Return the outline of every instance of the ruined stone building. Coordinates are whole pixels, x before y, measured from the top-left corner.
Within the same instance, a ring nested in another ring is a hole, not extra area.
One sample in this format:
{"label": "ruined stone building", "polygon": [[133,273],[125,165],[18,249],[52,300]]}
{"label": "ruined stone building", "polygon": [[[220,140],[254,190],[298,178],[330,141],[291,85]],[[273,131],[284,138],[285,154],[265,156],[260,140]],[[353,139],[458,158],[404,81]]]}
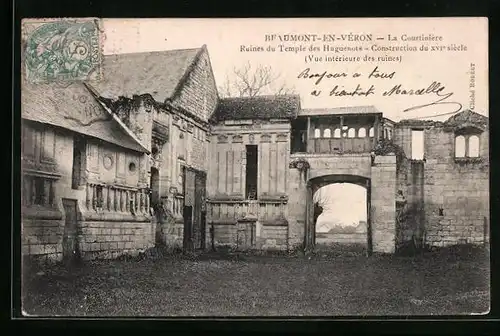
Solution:
{"label": "ruined stone building", "polygon": [[[227,245],[237,249],[313,249],[341,244],[358,245],[370,252],[392,253],[407,243],[441,246],[465,243],[485,244],[489,235],[489,135],[487,118],[471,111],[461,111],[444,122],[415,120],[391,121],[373,106],[308,109],[301,107],[300,97],[295,95],[224,98],[218,96],[207,48],[104,56],[104,81],[92,83],[24,85],[22,92],[22,254],[57,260],[76,255],[88,259],[138,252],[158,244],[195,250]],[[362,219],[349,226],[328,226],[318,229],[316,223],[323,210],[314,197],[324,185],[351,185],[360,189]]]}
{"label": "ruined stone building", "polygon": [[[200,214],[204,206],[209,137],[208,119],[216,108],[218,96],[207,50],[204,46],[196,49],[134,54],[111,55],[104,58],[105,80],[96,83],[52,84],[24,85],[22,92],[22,243],[23,255],[32,255],[51,260],[58,260],[78,254],[85,259],[113,257],[125,253],[136,253],[153,246],[157,240],[170,239],[169,243],[183,243],[185,219],[201,221]],[[156,231],[157,215],[160,211],[170,219],[160,238]],[[206,237],[199,232],[186,232],[187,238],[196,235],[201,244]],[[188,246],[193,239],[186,239]]]}

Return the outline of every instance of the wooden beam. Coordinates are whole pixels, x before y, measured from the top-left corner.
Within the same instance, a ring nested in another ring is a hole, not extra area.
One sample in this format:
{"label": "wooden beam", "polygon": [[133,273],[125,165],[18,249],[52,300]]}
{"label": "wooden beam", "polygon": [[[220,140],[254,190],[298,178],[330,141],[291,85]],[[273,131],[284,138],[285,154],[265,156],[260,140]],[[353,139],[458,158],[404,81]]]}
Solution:
{"label": "wooden beam", "polygon": [[340,116],[340,130],[341,136],[340,147],[340,151],[343,152],[344,148],[344,143],[345,139],[343,135],[344,131],[343,129],[344,123],[344,117],[342,116]]}
{"label": "wooden beam", "polygon": [[380,135],[380,125],[379,116],[377,115],[375,116],[374,129],[373,147],[373,149],[374,149],[379,139]]}
{"label": "wooden beam", "polygon": [[307,117],[307,125],[306,142],[306,152],[310,153],[311,152],[310,148],[312,148],[311,145],[311,139],[310,134],[311,124],[310,117]]}

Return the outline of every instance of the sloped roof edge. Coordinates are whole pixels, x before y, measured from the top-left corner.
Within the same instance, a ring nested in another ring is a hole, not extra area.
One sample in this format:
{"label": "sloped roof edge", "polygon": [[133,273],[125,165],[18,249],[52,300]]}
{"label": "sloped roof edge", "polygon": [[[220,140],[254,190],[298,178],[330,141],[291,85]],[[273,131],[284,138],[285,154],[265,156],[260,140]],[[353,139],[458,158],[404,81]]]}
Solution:
{"label": "sloped roof edge", "polygon": [[104,109],[120,126],[125,132],[128,135],[143,149],[145,153],[149,154],[150,152],[142,143],[138,138],[123,122],[116,114],[111,111],[110,110],[108,106],[102,102],[99,98],[99,96],[95,89],[89,84],[84,82],[84,86],[87,88],[94,98]]}
{"label": "sloped roof edge", "polygon": [[204,44],[200,47],[202,48],[197,48],[198,50],[195,56],[192,61],[186,69],[186,70],[179,81],[176,85],[176,86],[171,97],[168,97],[165,102],[168,100],[172,100],[174,99],[179,95],[188,79],[190,75],[194,70],[196,66],[199,61],[202,54],[207,50],[205,44]]}

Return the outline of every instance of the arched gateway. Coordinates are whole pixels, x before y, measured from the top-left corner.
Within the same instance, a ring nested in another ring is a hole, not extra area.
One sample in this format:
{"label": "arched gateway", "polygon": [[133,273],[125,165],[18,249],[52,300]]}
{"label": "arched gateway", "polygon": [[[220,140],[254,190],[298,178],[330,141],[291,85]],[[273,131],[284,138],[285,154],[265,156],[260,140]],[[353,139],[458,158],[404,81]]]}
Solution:
{"label": "arched gateway", "polygon": [[[346,174],[331,174],[310,178],[307,183],[307,189],[306,212],[304,245],[306,250],[310,251],[322,246],[330,244],[339,243],[362,245],[370,254],[372,250],[372,235],[370,214],[371,182],[369,178],[363,176]],[[365,207],[361,222],[357,220],[350,220],[354,223],[342,223],[337,219],[348,216],[350,211],[360,211],[360,209],[354,209],[354,206],[349,207],[349,197],[358,198],[357,205],[361,204]],[[329,195],[321,201],[320,193],[327,188]],[[324,217],[322,221],[324,225],[320,228],[317,224],[321,216]],[[361,193],[356,191],[356,197],[352,194],[360,187],[365,188]],[[346,191],[348,194],[340,195],[338,194]],[[339,209],[339,203],[344,203]],[[360,195],[365,199],[359,200]],[[336,204],[335,210],[332,205]],[[332,201],[333,197],[337,201]]]}

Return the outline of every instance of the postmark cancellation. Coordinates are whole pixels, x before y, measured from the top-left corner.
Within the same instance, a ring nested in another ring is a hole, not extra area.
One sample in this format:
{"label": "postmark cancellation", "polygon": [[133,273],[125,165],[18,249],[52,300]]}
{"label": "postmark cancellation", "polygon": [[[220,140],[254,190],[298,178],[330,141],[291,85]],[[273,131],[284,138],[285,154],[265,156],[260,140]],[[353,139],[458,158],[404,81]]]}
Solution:
{"label": "postmark cancellation", "polygon": [[31,83],[40,83],[68,81],[99,81],[102,77],[102,71],[101,24],[98,18],[60,18],[58,19],[24,19],[22,23],[22,65],[25,79]]}

